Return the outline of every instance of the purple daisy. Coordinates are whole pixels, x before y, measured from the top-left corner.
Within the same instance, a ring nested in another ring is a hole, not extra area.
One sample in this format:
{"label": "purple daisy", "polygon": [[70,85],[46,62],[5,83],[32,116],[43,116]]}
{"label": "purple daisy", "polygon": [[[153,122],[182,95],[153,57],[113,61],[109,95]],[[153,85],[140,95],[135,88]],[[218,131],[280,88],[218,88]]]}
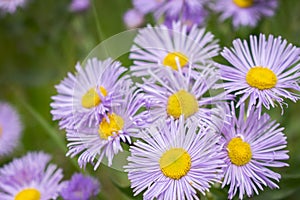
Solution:
{"label": "purple daisy", "polygon": [[228,18],[232,18],[232,22],[234,27],[245,26],[249,26],[254,27],[262,17],[266,16],[269,17],[274,15],[276,9],[278,4],[278,0],[217,0],[217,1],[214,5],[213,9],[221,13],[220,20],[224,20]]}
{"label": "purple daisy", "polygon": [[20,158],[16,158],[10,163],[0,168],[0,199],[11,200],[23,200],[27,199],[34,200],[44,200],[55,199],[57,198],[62,186],[60,182],[63,177],[62,170],[56,167],[58,166],[52,164],[48,164],[50,160],[50,156],[42,152],[31,152]]}
{"label": "purple daisy", "polygon": [[127,28],[130,29],[137,28],[141,26],[144,22],[144,15],[137,10],[135,9],[131,9],[129,10],[124,14],[123,19],[124,22]]}
{"label": "purple daisy", "polygon": [[72,0],[71,4],[70,5],[70,10],[73,12],[81,12],[87,10],[90,6],[90,0]]}
{"label": "purple daisy", "polygon": [[4,155],[7,155],[11,153],[18,145],[20,137],[22,130],[22,125],[18,114],[15,109],[8,104],[6,103],[1,103],[0,101],[0,147],[1,145],[0,152],[0,157]]}
{"label": "purple daisy", "polygon": [[231,116],[229,124],[225,124],[222,131],[223,136],[221,141],[222,149],[221,153],[227,165],[224,169],[224,178],[222,188],[229,184],[229,194],[228,198],[231,199],[238,193],[239,199],[242,199],[244,195],[251,196],[258,194],[258,190],[263,190],[263,186],[269,187],[272,189],[279,188],[275,181],[278,182],[281,176],[277,173],[268,168],[270,167],[274,168],[288,166],[283,160],[286,160],[290,157],[287,155],[288,151],[284,150],[287,145],[286,137],[282,132],[285,128],[280,128],[278,123],[271,121],[270,117],[266,114],[263,114],[259,120],[257,117],[260,111],[256,109],[251,109],[248,118],[245,119],[245,114],[244,103],[240,107],[240,112],[238,117],[236,116],[234,106],[232,102],[231,107]]}
{"label": "purple daisy", "polygon": [[27,0],[0,0],[0,10],[5,11],[3,12],[14,13],[17,9],[19,7],[23,7],[25,5],[26,1]]}
{"label": "purple daisy", "polygon": [[174,122],[168,125],[164,121],[157,127],[152,127],[142,131],[143,137],[143,141],[137,141],[130,148],[131,156],[128,157],[128,164],[125,168],[135,195],[144,191],[143,199],[198,199],[197,192],[198,191],[205,195],[205,192],[209,190],[211,183],[219,182],[222,175],[222,169],[224,162],[219,155],[220,146],[217,145],[219,138],[214,132],[209,129],[202,127],[198,127],[197,124],[188,125],[184,123],[183,117],[181,117],[178,124]]}
{"label": "purple daisy", "polygon": [[162,118],[168,122],[178,120],[181,115],[185,115],[186,123],[191,124],[196,123],[204,125],[210,125],[217,129],[222,125],[223,121],[220,116],[223,116],[223,110],[218,108],[219,107],[211,108],[211,107],[227,100],[233,98],[223,93],[216,94],[210,93],[210,90],[215,84],[219,78],[214,69],[209,66],[201,73],[196,74],[191,70],[191,66],[189,66],[187,75],[182,74],[181,71],[175,71],[169,68],[163,68],[164,70],[161,75],[166,78],[162,79],[152,72],[148,72],[154,79],[145,79],[143,84],[136,83],[145,92],[144,96],[149,113],[149,117],[148,121],[153,123]]}
{"label": "purple daisy", "polygon": [[177,23],[173,23],[172,29],[169,29],[164,25],[153,27],[149,25],[148,27],[140,30],[138,35],[134,40],[134,44],[131,49],[130,58],[134,60],[134,64],[131,68],[132,74],[135,76],[149,76],[149,71],[153,71],[157,75],[163,75],[160,71],[167,67],[177,70],[181,67],[183,71],[186,71],[189,65],[193,65],[193,69],[201,69],[208,64],[213,62],[211,57],[217,56],[219,51],[219,46],[213,35],[209,32],[206,33],[205,29],[199,29],[195,26],[192,27],[189,33],[187,33],[188,27],[179,22]]}
{"label": "purple daisy", "polygon": [[[298,82],[300,75],[300,67],[299,63],[300,49],[284,40],[281,37],[275,38],[271,34],[267,39],[265,35],[260,34],[259,38],[255,36],[250,36],[250,49],[246,40],[242,41],[239,39],[233,41],[233,48],[229,49],[225,48],[221,54],[224,58],[228,60],[231,66],[219,65],[221,77],[226,82],[218,86],[224,88],[230,92],[232,92],[236,95],[241,97],[238,102],[237,107],[246,100],[249,99],[249,110],[254,104],[260,111],[264,105],[264,107],[270,110],[270,105],[274,107],[276,101],[282,108],[282,104],[285,104],[283,98],[289,99],[295,102],[299,99],[299,95],[291,91],[300,91],[300,88]],[[250,116],[248,111],[246,116]]]}
{"label": "purple daisy", "polygon": [[51,97],[55,101],[51,103],[53,120],[60,120],[59,122],[60,128],[77,128],[83,126],[88,126],[88,127],[97,125],[101,119],[101,115],[105,115],[106,113],[111,107],[120,103],[122,96],[123,86],[126,82],[130,82],[127,75],[120,77],[127,69],[121,66],[120,62],[113,62],[113,60],[109,58],[104,61],[100,61],[96,58],[87,60],[85,68],[82,68],[79,62],[76,66],[76,75],[69,73],[67,77],[58,85],[56,87],[58,95]]}
{"label": "purple daisy", "polygon": [[74,174],[73,173],[71,180],[67,181],[62,189],[61,194],[64,200],[88,200],[93,197],[97,195],[100,191],[100,184],[98,180],[92,177],[88,176],[84,176],[83,174],[78,173]]}
{"label": "purple daisy", "polygon": [[131,143],[131,136],[138,136],[140,127],[146,126],[144,118],[145,120],[147,117],[147,112],[137,113],[144,105],[142,98],[142,93],[138,90],[134,91],[134,88],[127,87],[126,94],[121,105],[112,108],[112,110],[104,117],[100,121],[98,125],[90,128],[72,129],[67,130],[67,137],[69,150],[67,156],[73,157],[79,154],[78,162],[81,167],[85,167],[86,163],[94,163],[94,159],[98,159],[94,167],[95,171],[98,168],[104,156],[108,158],[108,165],[111,166],[114,155],[123,150],[121,142],[126,142]]}

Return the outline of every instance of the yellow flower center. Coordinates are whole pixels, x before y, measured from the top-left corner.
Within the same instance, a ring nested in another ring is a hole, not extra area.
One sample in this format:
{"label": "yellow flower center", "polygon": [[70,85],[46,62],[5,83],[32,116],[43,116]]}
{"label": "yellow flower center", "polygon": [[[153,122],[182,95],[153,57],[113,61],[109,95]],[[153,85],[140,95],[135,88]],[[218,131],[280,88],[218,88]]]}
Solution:
{"label": "yellow flower center", "polygon": [[[168,53],[166,57],[164,58],[163,63],[164,66],[168,66],[175,70],[178,70],[178,67],[181,67],[182,68],[187,65],[188,61],[188,58],[183,54],[179,52],[170,52],[172,53]],[[177,63],[177,58],[178,60],[178,64]],[[179,66],[178,65],[179,64]]]}
{"label": "yellow flower center", "polygon": [[29,189],[24,189],[21,191],[16,195],[14,200],[40,200],[41,198],[41,193],[37,190],[33,188],[27,188]]}
{"label": "yellow flower center", "polygon": [[275,87],[277,82],[277,77],[273,71],[267,68],[266,68],[258,66],[257,67],[251,68],[248,72],[246,76],[246,80],[249,85],[253,87],[257,88],[261,90],[270,89]]}
{"label": "yellow flower center", "polygon": [[242,8],[246,8],[250,7],[254,4],[254,0],[233,0],[234,3],[238,6]]}
{"label": "yellow flower center", "polygon": [[184,90],[179,90],[179,91],[173,94],[168,98],[167,107],[167,111],[168,115],[172,116],[176,119],[177,119],[181,116],[180,115],[184,114],[185,118],[187,118],[189,117],[198,111],[198,109],[199,109],[197,100],[194,95]]}
{"label": "yellow flower center", "polygon": [[163,174],[167,177],[177,180],[186,175],[190,169],[191,167],[191,158],[187,151],[181,148],[172,148],[164,153],[159,160],[160,168]]}
{"label": "yellow flower center", "polygon": [[[91,108],[96,106],[100,104],[101,102],[101,100],[95,88],[90,88],[83,96],[81,102],[82,106],[86,108]],[[99,89],[101,93],[103,96],[107,96],[107,92],[105,88],[101,86],[100,85]]]}
{"label": "yellow flower center", "polygon": [[227,148],[228,154],[229,157],[232,163],[238,166],[242,166],[246,164],[250,161],[252,157],[252,153],[250,145],[246,142],[244,142],[241,138],[237,137],[233,138],[232,138],[228,144]]}
{"label": "yellow flower center", "polygon": [[110,114],[108,114],[109,123],[106,118],[103,118],[99,126],[98,132],[100,136],[100,138],[104,139],[108,139],[108,137],[113,135],[113,133],[116,133],[121,130],[124,126],[124,121],[122,117],[114,113]]}
{"label": "yellow flower center", "polygon": [[3,129],[1,125],[0,126],[0,139],[3,133]]}

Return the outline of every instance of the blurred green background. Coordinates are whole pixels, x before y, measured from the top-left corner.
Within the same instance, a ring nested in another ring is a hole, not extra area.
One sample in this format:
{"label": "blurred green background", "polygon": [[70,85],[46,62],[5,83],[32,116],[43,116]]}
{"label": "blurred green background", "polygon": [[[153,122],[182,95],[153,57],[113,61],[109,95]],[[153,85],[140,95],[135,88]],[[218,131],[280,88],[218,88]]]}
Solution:
{"label": "blurred green background", "polygon": [[[19,110],[24,126],[24,130],[20,147],[10,156],[0,159],[0,166],[8,162],[15,156],[22,156],[28,151],[42,150],[53,155],[53,162],[57,164],[64,169],[65,179],[69,178],[74,172],[79,171],[75,159],[66,158],[65,132],[59,130],[56,122],[51,121],[50,108],[51,96],[56,94],[54,87],[65,77],[68,71],[74,72],[76,62],[83,61],[90,51],[102,41],[114,35],[126,30],[121,18],[126,10],[132,7],[130,0],[116,0],[112,1],[98,0],[92,1],[92,6],[89,10],[79,13],[72,13],[68,11],[70,1],[64,0],[55,1],[49,0],[30,0],[25,8],[20,9],[14,14],[0,16],[0,83],[1,87],[0,100],[9,102]],[[230,46],[233,39],[237,37],[248,38],[250,34],[257,34],[261,32],[268,34],[280,35],[295,45],[300,46],[300,0],[281,0],[276,16],[261,21],[256,29],[244,28],[233,30],[229,21],[222,23],[218,22],[217,15],[211,15],[206,28],[219,38],[221,46]],[[296,104],[290,103],[283,116],[280,115],[280,109],[275,109],[267,112],[285,127],[285,132],[288,138],[288,148],[290,152],[290,167],[278,170],[283,175],[280,184],[281,190],[267,190],[252,199],[299,199],[300,191],[300,102]],[[86,171],[99,179],[102,185],[101,194],[95,199],[130,199],[127,191],[117,187],[128,187],[129,183],[126,174],[102,165],[95,173],[89,165]],[[213,196],[209,195],[209,199],[226,199],[225,191],[217,190]],[[126,58],[121,60],[125,66],[129,66],[130,62]]]}

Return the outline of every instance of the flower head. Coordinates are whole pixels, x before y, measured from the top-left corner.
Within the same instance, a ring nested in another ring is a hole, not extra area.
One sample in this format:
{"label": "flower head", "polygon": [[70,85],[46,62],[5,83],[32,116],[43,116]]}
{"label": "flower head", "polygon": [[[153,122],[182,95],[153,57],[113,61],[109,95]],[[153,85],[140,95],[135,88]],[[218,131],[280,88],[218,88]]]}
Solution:
{"label": "flower head", "polygon": [[216,94],[210,93],[210,90],[215,84],[218,79],[218,76],[213,68],[209,66],[201,73],[192,72],[190,65],[187,74],[185,75],[179,71],[175,71],[169,68],[165,68],[161,71],[161,75],[164,79],[160,78],[150,71],[149,72],[153,79],[148,80],[144,78],[144,83],[137,85],[145,92],[144,96],[149,113],[149,117],[148,121],[154,123],[159,119],[163,119],[168,122],[178,120],[183,114],[188,124],[196,123],[204,125],[208,125],[217,129],[220,127],[223,120],[219,116],[223,116],[222,111],[219,107],[213,107],[216,105],[226,100],[232,98],[224,93]]}
{"label": "flower head", "polygon": [[260,119],[256,118],[260,111],[251,108],[249,117],[245,119],[244,104],[241,105],[238,118],[235,113],[235,109],[232,102],[231,111],[227,111],[232,115],[230,118],[229,123],[224,125],[222,132],[223,137],[220,143],[223,146],[221,155],[225,157],[226,166],[224,169],[224,178],[222,186],[229,185],[229,199],[231,199],[238,193],[239,198],[242,199],[244,195],[251,196],[255,193],[258,194],[258,189],[263,190],[263,186],[274,188],[279,188],[275,181],[278,182],[281,176],[277,173],[268,168],[270,167],[274,168],[288,166],[283,160],[287,160],[289,158],[287,149],[285,150],[287,143],[285,135],[282,132],[284,128],[279,128],[279,124],[271,120],[269,116],[265,113]]}
{"label": "flower head", "polygon": [[0,145],[1,147],[0,152],[0,156],[6,155],[12,152],[13,150],[18,145],[22,129],[22,125],[18,114],[9,104],[0,102]]}
{"label": "flower head", "polygon": [[139,12],[139,11],[135,9],[131,9],[129,10],[124,14],[123,19],[123,20],[125,24],[128,29],[137,28],[143,24],[144,20],[144,15]]}
{"label": "flower head", "polygon": [[107,59],[104,61],[100,61],[95,58],[87,61],[85,68],[82,68],[79,62],[76,66],[77,71],[76,75],[69,73],[67,77],[58,85],[56,87],[59,94],[51,98],[55,101],[51,103],[53,119],[56,120],[60,120],[59,124],[61,128],[69,128],[88,127],[96,125],[99,123],[101,116],[106,114],[112,106],[119,104],[122,97],[122,85],[129,81],[126,76],[121,76],[126,70],[119,62],[115,62],[111,59]]}
{"label": "flower head", "polygon": [[[246,41],[242,41],[239,39],[233,41],[233,48],[229,49],[225,48],[221,54],[224,58],[228,60],[231,66],[219,65],[221,77],[226,82],[218,86],[220,86],[240,97],[237,106],[238,106],[246,100],[249,99],[249,110],[254,104],[260,111],[264,105],[264,107],[270,110],[270,106],[274,107],[276,102],[282,107],[285,98],[289,99],[295,102],[299,99],[299,95],[294,93],[293,91],[300,91],[300,88],[298,84],[300,73],[299,74],[300,65],[298,64],[300,53],[299,49],[281,38],[282,37],[275,38],[271,34],[267,39],[265,35],[262,34],[258,37],[254,36],[250,36],[250,46]],[[248,111],[246,116],[250,116]]]}
{"label": "flower head", "polygon": [[172,29],[169,29],[164,25],[153,27],[149,26],[141,30],[135,39],[134,44],[131,50],[130,58],[134,60],[134,64],[131,68],[132,74],[135,76],[149,76],[149,71],[154,71],[152,72],[159,76],[164,76],[160,71],[164,68],[168,67],[174,70],[182,69],[183,72],[188,70],[187,69],[190,64],[193,70],[196,69],[201,69],[208,64],[213,62],[211,58],[218,55],[219,46],[211,33],[205,33],[205,29],[199,29],[195,26],[192,27],[189,33],[187,33],[187,26],[179,23],[173,23]]}
{"label": "flower head", "polygon": [[245,26],[249,26],[253,27],[257,25],[258,21],[263,17],[266,16],[268,17],[274,15],[275,10],[277,7],[278,1],[276,0],[217,0],[217,1],[214,6],[213,9],[221,13],[221,20],[224,20],[228,18],[232,18],[232,22],[234,27]]}
{"label": "flower head", "polygon": [[26,1],[27,0],[0,0],[0,10],[5,11],[3,12],[14,13],[17,9],[19,7],[23,7],[25,5]]}
{"label": "flower head", "polygon": [[138,110],[144,106],[144,102],[142,100],[141,93],[133,87],[130,90],[128,86],[123,101],[119,106],[113,107],[105,117],[104,115],[97,125],[89,128],[85,127],[78,129],[67,129],[67,136],[69,151],[67,155],[73,156],[80,154],[78,160],[79,166],[84,167],[89,162],[94,164],[94,159],[98,159],[93,169],[97,169],[101,162],[104,156],[108,158],[108,165],[111,166],[114,155],[124,150],[120,142],[126,142],[131,143],[131,136],[138,136],[139,128],[145,125],[144,119],[148,113],[144,112],[137,114]]}
{"label": "flower head", "polygon": [[70,5],[70,10],[73,12],[79,12],[87,10],[90,6],[90,0],[72,0],[71,4]]}
{"label": "flower head", "polygon": [[6,199],[23,200],[27,199],[34,200],[44,200],[55,199],[57,198],[62,186],[60,182],[63,177],[62,170],[57,168],[57,166],[52,164],[48,164],[50,157],[49,155],[41,152],[30,152],[23,157],[14,159],[12,162],[0,168],[0,199]]}
{"label": "flower head", "polygon": [[77,173],[73,175],[70,181],[65,182],[65,186],[62,188],[61,195],[62,196],[64,200],[88,200],[92,197],[97,195],[100,191],[100,184],[98,180],[93,178],[94,177],[86,176],[82,175],[84,174]]}
{"label": "flower head", "polygon": [[216,134],[209,129],[202,127],[198,127],[196,123],[189,126],[184,123],[183,117],[181,117],[178,125],[173,122],[167,125],[163,120],[159,126],[150,128],[142,131],[143,137],[143,141],[138,141],[130,148],[131,156],[128,157],[129,164],[125,167],[135,195],[144,191],[144,199],[198,199],[196,193],[197,190],[203,194],[209,189],[211,183],[220,182],[222,171],[219,169],[223,166],[223,161],[220,157],[218,152],[220,147],[217,145],[219,138]]}

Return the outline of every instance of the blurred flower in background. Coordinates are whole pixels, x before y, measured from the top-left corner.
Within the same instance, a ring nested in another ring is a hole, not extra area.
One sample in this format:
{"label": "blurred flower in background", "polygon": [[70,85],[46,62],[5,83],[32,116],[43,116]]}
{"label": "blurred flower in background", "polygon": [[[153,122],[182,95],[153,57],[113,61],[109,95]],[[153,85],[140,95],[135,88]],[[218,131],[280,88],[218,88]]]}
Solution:
{"label": "blurred flower in background", "polygon": [[97,196],[100,191],[101,188],[98,180],[92,177],[83,175],[84,174],[78,173],[74,173],[76,174],[73,174],[70,180],[65,182],[64,183],[64,187],[62,188],[61,195],[62,196],[64,200],[88,200],[92,197]]}
{"label": "blurred flower in background", "polygon": [[144,15],[137,10],[135,9],[131,9],[129,10],[124,14],[123,19],[125,24],[128,29],[137,28],[141,26],[144,22]]}
{"label": "blurred flower in background", "polygon": [[22,130],[22,126],[19,115],[13,107],[7,103],[1,102],[0,103],[0,153],[0,157],[10,154],[14,149],[18,146],[21,135]]}
{"label": "blurred flower in background", "polygon": [[23,7],[25,4],[27,0],[0,0],[0,10],[4,12],[13,13],[17,10],[18,7]]}
{"label": "blurred flower in background", "polygon": [[72,1],[69,8],[72,12],[81,12],[87,10],[90,6],[90,0],[72,0]]}
{"label": "blurred flower in background", "polygon": [[16,158],[10,163],[3,166],[0,170],[0,199],[5,200],[12,200],[10,199],[19,200],[44,200],[55,199],[57,198],[62,187],[61,181],[63,177],[62,170],[58,168],[53,164],[48,164],[50,160],[51,156],[42,152],[29,152],[24,156],[20,158]]}
{"label": "blurred flower in background", "polygon": [[220,19],[223,20],[230,18],[232,19],[232,23],[235,28],[237,28],[240,26],[248,26],[255,27],[261,18],[273,16],[278,5],[278,0],[217,0],[215,4],[211,8],[216,11],[221,13]]}

